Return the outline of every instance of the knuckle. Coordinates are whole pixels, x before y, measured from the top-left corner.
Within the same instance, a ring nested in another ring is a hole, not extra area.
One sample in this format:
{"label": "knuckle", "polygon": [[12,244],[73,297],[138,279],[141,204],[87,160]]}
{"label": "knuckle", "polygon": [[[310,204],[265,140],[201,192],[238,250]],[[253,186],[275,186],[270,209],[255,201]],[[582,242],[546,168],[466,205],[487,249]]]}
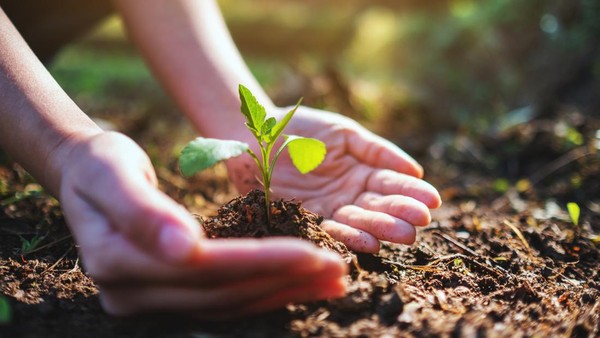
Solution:
{"label": "knuckle", "polygon": [[109,263],[102,259],[91,259],[83,262],[86,267],[88,277],[89,275],[98,285],[107,284],[113,282],[115,278],[111,272],[111,268]]}
{"label": "knuckle", "polygon": [[123,296],[122,292],[116,292],[109,290],[102,290],[99,296],[100,303],[105,312],[112,316],[122,317],[130,315],[134,313],[134,309],[131,303]]}
{"label": "knuckle", "polygon": [[112,258],[109,250],[99,251],[100,252],[106,252],[102,255],[94,254],[88,255],[84,252],[82,252],[82,260],[86,270],[86,274],[96,282],[97,284],[102,285],[112,284],[116,282],[120,279],[118,273],[118,265],[116,260]]}
{"label": "knuckle", "polygon": [[407,226],[402,232],[400,236],[399,237],[398,242],[404,244],[411,244],[415,242],[416,238],[416,230],[415,228],[411,226]]}

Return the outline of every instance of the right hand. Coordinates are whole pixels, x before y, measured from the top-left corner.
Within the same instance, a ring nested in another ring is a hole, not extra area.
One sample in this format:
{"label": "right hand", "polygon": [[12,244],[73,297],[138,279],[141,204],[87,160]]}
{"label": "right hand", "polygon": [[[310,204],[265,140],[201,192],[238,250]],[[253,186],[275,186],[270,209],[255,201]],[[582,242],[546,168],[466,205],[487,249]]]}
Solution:
{"label": "right hand", "polygon": [[206,319],[221,319],[253,314],[281,307],[291,302],[303,302],[342,296],[345,291],[343,278],[348,269],[340,257],[299,239],[270,238],[266,239],[232,239],[208,240],[195,220],[185,209],[157,189],[155,173],[147,156],[132,140],[118,133],[106,132],[77,143],[64,159],[60,188],[60,198],[66,219],[78,245],[87,272],[99,286],[101,303],[108,314],[119,315],[163,311],[188,313]]}
{"label": "right hand", "polygon": [[[303,175],[294,167],[287,151],[278,160],[271,184],[274,198],[294,198],[301,201],[305,207],[325,217],[320,226],[333,237],[343,242],[351,250],[376,254],[380,249],[380,241],[407,244],[412,244],[416,238],[417,228],[429,224],[431,220],[430,208],[438,208],[442,202],[439,194],[434,187],[422,179],[423,169],[413,158],[392,143],[366,129],[357,122],[338,114],[300,106],[286,129],[286,133],[319,139],[327,146],[327,157],[315,170]],[[249,169],[254,167],[250,156],[241,156],[227,162],[229,172],[239,191],[245,191],[258,185],[258,174]],[[278,119],[291,108],[274,110]]]}

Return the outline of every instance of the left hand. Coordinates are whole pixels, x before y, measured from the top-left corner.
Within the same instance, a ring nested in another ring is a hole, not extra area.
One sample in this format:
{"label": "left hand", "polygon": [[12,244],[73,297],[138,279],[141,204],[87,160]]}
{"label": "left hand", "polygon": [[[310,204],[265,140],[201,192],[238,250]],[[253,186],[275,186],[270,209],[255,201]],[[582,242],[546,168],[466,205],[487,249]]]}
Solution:
{"label": "left hand", "polygon": [[[284,133],[319,139],[327,145],[327,155],[323,163],[312,172],[302,175],[293,165],[287,153],[281,155],[275,167],[271,184],[274,196],[281,198],[293,198],[303,202],[303,206],[326,217],[321,226],[335,238],[343,242],[351,249],[362,252],[377,253],[380,247],[379,240],[408,244],[415,242],[416,232],[415,226],[426,226],[431,220],[429,209],[441,206],[441,198],[436,189],[422,179],[423,169],[416,161],[392,143],[372,133],[354,121],[341,115],[300,106]],[[231,179],[242,193],[260,186],[255,165],[248,155],[228,162]],[[251,146],[256,142],[248,139]]]}
{"label": "left hand", "polygon": [[100,302],[109,314],[121,316],[152,312],[171,312],[185,314],[204,319],[229,319],[280,308],[291,302],[306,302],[342,296],[345,291],[344,276],[347,271],[346,264],[336,255],[300,239],[281,238],[208,240],[191,214],[157,188],[157,180],[149,158],[138,145],[124,135],[112,132],[106,132],[82,138],[65,150],[59,179],[61,204],[88,274],[101,289]]}

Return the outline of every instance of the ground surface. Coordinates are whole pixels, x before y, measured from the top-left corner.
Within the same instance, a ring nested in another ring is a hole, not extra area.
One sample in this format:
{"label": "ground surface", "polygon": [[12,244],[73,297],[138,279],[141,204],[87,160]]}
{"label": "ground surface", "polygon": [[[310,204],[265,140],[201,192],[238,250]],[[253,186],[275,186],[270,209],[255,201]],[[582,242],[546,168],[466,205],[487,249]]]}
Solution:
{"label": "ground surface", "polygon": [[[433,213],[433,224],[418,231],[416,244],[409,246],[385,244],[378,255],[357,255],[359,267],[347,277],[349,293],[345,298],[308,304],[293,304],[279,311],[244,320],[222,323],[197,322],[178,316],[147,316],[132,318],[111,318],[103,312],[98,301],[98,290],[78,260],[77,248],[67,230],[58,202],[44,194],[40,187],[20,168],[0,153],[0,321],[6,319],[6,302],[12,315],[0,327],[0,337],[396,337],[600,337],[600,119],[574,106],[553,102],[544,113],[531,117],[526,109],[507,112],[497,119],[487,116],[490,125],[482,125],[478,119],[449,124],[439,116],[448,114],[445,100],[433,94],[428,101],[444,105],[443,115],[427,114],[427,107],[401,105],[392,98],[384,99],[399,88],[392,85],[390,91],[372,97],[373,110],[381,113],[364,123],[418,157],[426,170],[426,179],[439,189],[445,204]],[[196,135],[152,79],[139,58],[120,44],[89,44],[67,50],[53,67],[53,74],[82,107],[107,128],[114,128],[131,136],[147,151],[156,167],[160,188],[194,213],[205,218],[217,214],[218,208],[237,196],[222,165],[184,181],[174,163],[178,149]],[[357,103],[369,87],[360,87],[361,81],[347,81],[333,69],[292,76],[287,71],[282,85],[271,85],[271,96],[281,105],[295,102],[302,95],[307,106],[321,107],[367,120],[370,114],[352,114],[355,108],[368,108]],[[565,208],[569,201],[577,202],[582,209],[578,225],[574,225]],[[275,64],[269,61],[254,66],[260,79],[267,81]],[[258,212],[242,210],[245,219],[256,225],[263,223]],[[239,29],[255,38],[256,29]],[[478,85],[496,82],[476,77]],[[309,224],[318,221],[318,216],[308,214]],[[495,100],[485,99],[485,107],[489,110]],[[463,57],[470,69],[473,58]],[[469,85],[464,92],[478,93]],[[472,110],[485,118],[486,111]],[[310,32],[312,38],[324,36]],[[307,68],[301,61],[297,69]],[[395,67],[403,71],[410,67]]]}
{"label": "ground surface", "polygon": [[[0,337],[214,337],[245,336],[268,337],[307,336],[347,337],[388,336],[428,337],[433,336],[462,337],[484,336],[519,337],[538,336],[591,337],[600,335],[600,252],[598,248],[599,216],[597,210],[597,180],[600,164],[596,152],[577,156],[559,166],[543,166],[530,177],[529,184],[538,179],[543,183],[529,186],[522,182],[507,187],[446,150],[442,159],[425,160],[431,180],[441,191],[446,204],[434,213],[434,221],[430,226],[419,231],[416,244],[409,246],[385,244],[378,256],[358,255],[360,270],[354,270],[348,278],[349,292],[345,298],[308,304],[292,304],[286,309],[245,320],[223,323],[206,323],[173,316],[147,316],[123,319],[111,318],[103,312],[98,302],[96,287],[79,262],[76,249],[64,223],[58,202],[46,196],[37,184],[18,166],[5,160],[0,168],[0,291],[10,305],[12,317],[9,323],[0,326]],[[188,182],[181,180],[174,165],[168,163],[158,169],[161,188],[200,215],[215,215],[218,207],[236,196],[227,181],[223,168],[219,167]],[[565,210],[564,201],[579,196],[590,202],[584,206],[578,227],[574,225]],[[574,187],[564,181],[576,173],[580,183]],[[534,143],[521,144],[523,149],[535,148]],[[249,220],[257,218],[256,214],[245,215]],[[312,221],[319,221],[317,216],[309,215]]]}

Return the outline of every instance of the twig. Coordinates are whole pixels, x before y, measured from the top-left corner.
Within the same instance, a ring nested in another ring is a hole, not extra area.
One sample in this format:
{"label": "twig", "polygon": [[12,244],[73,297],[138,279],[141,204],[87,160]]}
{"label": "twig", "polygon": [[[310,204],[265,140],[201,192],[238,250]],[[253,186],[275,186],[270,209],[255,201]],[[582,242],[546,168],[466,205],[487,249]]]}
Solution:
{"label": "twig", "polygon": [[71,238],[73,236],[70,234],[67,235],[54,241],[38,247],[37,248],[23,253],[25,255],[31,254],[37,252],[54,245],[58,243],[67,239]]}
{"label": "twig", "polygon": [[[588,150],[586,146],[580,146],[568,152],[540,169],[529,176],[528,180],[530,183],[530,187],[525,190],[528,191],[535,185],[548,176],[558,170],[572,162],[576,161],[582,158],[595,154],[595,152]],[[516,187],[511,187],[501,196],[491,203],[492,207],[497,210],[506,206],[509,200],[508,196],[517,192]]]}
{"label": "twig", "polygon": [[581,281],[575,280],[571,278],[566,277],[563,273],[559,272],[554,269],[547,267],[549,266],[544,265],[544,267],[548,268],[561,278],[566,282],[572,285],[577,287],[581,285],[580,283],[582,283]]}
{"label": "twig", "polygon": [[45,274],[46,272],[55,268],[66,256],[72,249],[72,247],[69,247],[65,253],[53,264],[49,267],[44,270],[41,274]]}
{"label": "twig", "polygon": [[529,257],[532,258],[531,248],[530,247],[524,236],[520,230],[511,222],[505,219],[502,223],[510,227],[512,230],[519,238],[527,250]]}
{"label": "twig", "polygon": [[382,262],[397,266],[405,269],[418,270],[416,271],[436,272],[441,270],[437,268],[433,266],[432,267],[432,263],[425,265],[406,265],[388,260],[382,260]]}
{"label": "twig", "polygon": [[[500,278],[501,274],[493,269],[463,254],[457,253],[455,254],[447,255],[439,257],[432,261],[426,265],[405,265],[387,260],[384,260],[384,262],[398,266],[404,268],[408,268],[414,270],[424,271],[431,272],[440,271],[440,269],[433,266],[441,262],[453,260],[457,258],[463,259],[470,264],[475,265],[489,274],[491,274]],[[475,256],[480,257],[480,254]]]}
{"label": "twig", "polygon": [[[504,271],[506,270],[496,263],[491,263],[490,258],[481,255],[462,244],[451,237],[445,234],[438,231],[433,231],[432,233],[443,238],[471,255],[477,257],[481,259],[485,259],[485,263],[488,265],[487,269],[491,269],[495,268]],[[458,254],[454,254],[452,255],[446,256],[438,258],[438,260],[443,259],[450,258],[448,257],[455,258]],[[497,273],[494,271],[495,275]]]}
{"label": "twig", "polygon": [[573,162],[590,155],[592,155],[596,152],[589,151],[585,145],[571,150],[562,156],[558,158],[539,170],[532,174],[529,179],[532,185],[539,183],[540,181],[554,172],[567,165],[572,162]]}
{"label": "twig", "polygon": [[79,261],[79,257],[77,257],[77,258],[74,265],[72,269],[71,269],[66,273],[72,273],[76,271],[78,267]]}
{"label": "twig", "polygon": [[[471,264],[476,265],[483,270],[500,278],[501,274],[489,267],[465,255],[458,253],[456,254],[448,255],[440,257],[434,261],[429,264],[433,264],[441,261],[452,260],[459,258],[466,261]],[[478,257],[483,258],[480,254],[475,256]],[[486,264],[490,265],[489,264],[486,259]]]}
{"label": "twig", "polygon": [[467,257],[463,254],[457,253],[453,254],[452,254],[439,257],[435,259],[429,263],[430,265],[435,264],[436,264],[442,261],[453,260],[457,258],[463,258]]}
{"label": "twig", "polygon": [[466,252],[473,256],[479,256],[479,254],[478,254],[469,248],[447,235],[438,231],[433,231],[432,234],[439,236]]}

